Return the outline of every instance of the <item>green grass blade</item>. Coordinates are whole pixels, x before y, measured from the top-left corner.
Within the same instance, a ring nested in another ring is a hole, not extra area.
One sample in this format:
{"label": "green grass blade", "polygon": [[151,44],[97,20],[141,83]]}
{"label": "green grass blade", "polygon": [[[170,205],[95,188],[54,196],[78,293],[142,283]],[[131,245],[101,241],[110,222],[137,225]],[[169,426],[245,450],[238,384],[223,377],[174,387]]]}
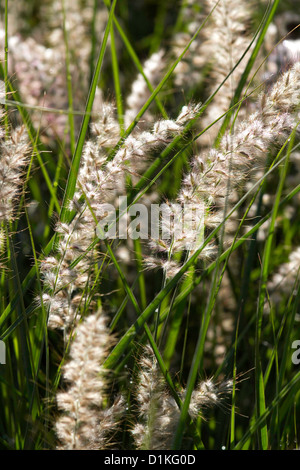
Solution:
{"label": "green grass blade", "polygon": [[[265,245],[262,263],[260,284],[258,301],[256,334],[255,345],[256,383],[256,411],[259,416],[265,412],[264,380],[261,366],[260,353],[260,349],[262,326],[262,319],[265,302],[270,259],[271,257],[273,240],[275,229],[275,224],[284,183],[287,175],[290,153],[293,147],[295,136],[295,129],[291,135],[283,169],[281,175],[276,194],[275,201],[273,208],[270,226]],[[265,424],[260,430],[260,447],[265,451],[268,447],[268,438],[267,425]]]}
{"label": "green grass blade", "polygon": [[[140,331],[143,325],[153,314],[155,310],[160,304],[167,294],[172,290],[183,275],[193,264],[199,255],[201,248],[187,261],[176,275],[166,285],[157,295],[140,316],[133,325],[132,325],[121,339],[105,362],[105,366],[110,369],[113,369],[117,362],[120,354],[121,356],[130,343]],[[270,215],[265,217],[234,244],[234,249],[235,249],[247,240],[249,236],[257,230],[270,216]],[[186,289],[184,295],[188,295],[202,279],[201,277],[197,277],[190,288]],[[282,201],[282,204],[297,194],[300,190],[300,184]],[[239,201],[238,206],[242,204],[243,200],[247,197],[250,192],[263,181],[264,177],[259,180],[243,198]],[[203,245],[203,248],[210,241],[220,228],[220,226],[212,232],[211,236],[207,238]],[[227,257],[232,247],[223,254],[222,253],[220,261],[221,261]],[[207,272],[211,272],[215,266],[215,262],[213,262]],[[273,167],[272,171],[286,158],[284,157]],[[237,209],[236,205],[229,213],[226,219]],[[183,294],[177,298],[179,302],[183,299]]]}
{"label": "green grass blade", "polygon": [[189,49],[191,45],[194,41],[209,19],[220,0],[218,1],[199,27],[191,39],[178,57],[169,68],[165,75],[161,81],[154,90],[141,109],[137,114],[133,121],[126,130],[122,138],[117,145],[114,151],[110,156],[111,159],[114,154],[120,146],[124,140],[128,137],[140,120],[143,115],[146,111],[155,98],[162,89],[167,82],[171,76],[176,67]]}
{"label": "green grass blade", "polygon": [[[136,67],[138,72],[141,74],[150,92],[153,93],[154,89],[144,72],[143,67],[128,38],[116,17],[114,17],[114,23],[121,38],[126,48],[128,53]],[[167,113],[161,101],[158,96],[155,96],[155,101],[158,108],[164,118],[168,119]]]}
{"label": "green grass blade", "polygon": [[66,54],[66,61],[65,59],[66,67],[67,82],[68,100],[68,109],[69,113],[68,113],[70,133],[70,142],[71,152],[73,156],[75,149],[75,127],[73,110],[73,100],[72,79],[70,69],[70,56],[69,45],[68,34],[66,26],[66,17],[65,4],[65,0],[61,0],[62,5],[63,23],[63,32]]}
{"label": "green grass blade", "polygon": [[87,133],[93,104],[102,66],[104,56],[109,35],[111,28],[112,21],[117,0],[113,0],[103,38],[98,58],[87,101],[86,108],[79,135],[68,178],[64,196],[63,204],[60,216],[61,221],[65,222],[69,220],[70,214],[68,207],[69,203],[74,196],[81,157]]}
{"label": "green grass blade", "polygon": [[111,23],[110,38],[110,43],[112,62],[112,66],[114,82],[115,95],[116,99],[118,119],[121,131],[122,136],[124,129],[124,124],[123,107],[121,89],[119,71],[118,59],[117,54],[115,42],[114,27]]}
{"label": "green grass blade", "polygon": [[[257,29],[261,30],[248,62],[237,87],[233,98],[230,107],[239,101],[240,97],[252,68],[255,61],[261,48],[267,31],[277,9],[279,4],[280,0],[274,0],[272,7],[269,10],[269,5],[266,11],[265,16],[262,21],[262,28]],[[220,129],[216,142],[219,143],[229,123],[232,112],[228,113]]]}
{"label": "green grass blade", "polygon": [[[60,205],[57,199],[55,192],[53,188],[52,183],[47,170],[45,166],[45,163],[42,157],[42,152],[46,151],[45,147],[42,144],[38,138],[38,134],[35,130],[29,115],[21,101],[20,97],[13,87],[10,81],[8,79],[6,84],[14,100],[13,103],[17,108],[19,112],[23,122],[27,130],[34,152],[36,156],[44,178],[52,198],[53,198],[56,209],[59,213],[60,209]],[[0,61],[0,73],[3,77],[5,74],[2,63]],[[49,156],[49,162],[55,166],[54,162],[51,162],[51,158]],[[43,199],[40,193],[39,196],[39,200],[42,201]],[[6,100],[8,102],[10,101]]]}
{"label": "green grass blade", "polygon": [[255,433],[260,430],[260,428],[264,426],[267,418],[289,392],[292,393],[293,387],[297,386],[300,379],[300,372],[298,372],[289,382],[286,386],[282,388],[272,401],[270,405],[266,409],[252,425],[251,425],[249,430],[245,432],[245,433],[241,439],[234,448],[234,450],[241,450],[250,437]]}

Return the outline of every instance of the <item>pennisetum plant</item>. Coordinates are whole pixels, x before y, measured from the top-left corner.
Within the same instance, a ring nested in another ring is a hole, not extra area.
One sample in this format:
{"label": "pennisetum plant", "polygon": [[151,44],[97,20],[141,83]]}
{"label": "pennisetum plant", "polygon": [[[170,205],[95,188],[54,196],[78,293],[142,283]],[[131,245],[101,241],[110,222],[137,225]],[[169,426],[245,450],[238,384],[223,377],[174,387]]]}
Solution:
{"label": "pennisetum plant", "polygon": [[13,2],[3,1],[0,7],[1,80],[0,175],[0,401],[0,449],[114,450],[299,449],[300,372],[296,369],[294,347],[299,339],[299,189],[299,131],[300,75],[298,23],[299,8],[294,2],[218,0],[111,1],[28,0],[14,8]]}

